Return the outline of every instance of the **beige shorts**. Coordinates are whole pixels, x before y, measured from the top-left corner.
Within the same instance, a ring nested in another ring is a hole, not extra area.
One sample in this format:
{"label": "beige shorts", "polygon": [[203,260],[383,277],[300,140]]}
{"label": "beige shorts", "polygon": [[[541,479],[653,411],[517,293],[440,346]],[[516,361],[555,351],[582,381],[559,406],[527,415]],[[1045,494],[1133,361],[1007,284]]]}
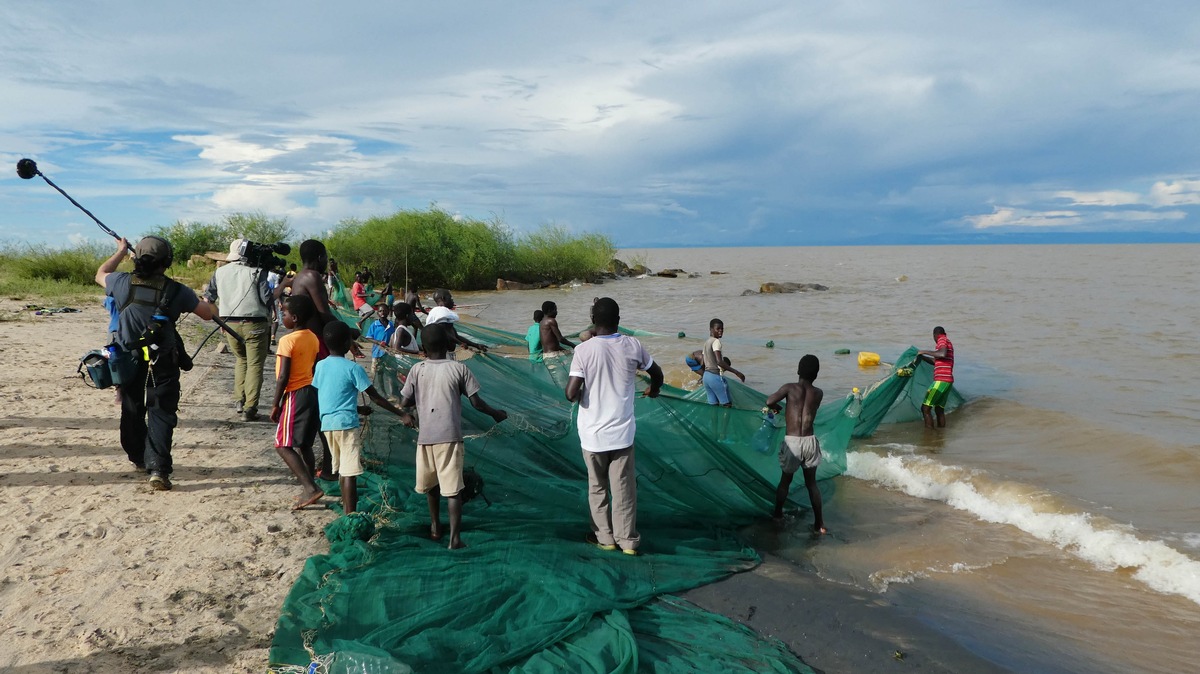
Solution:
{"label": "beige shorts", "polygon": [[789,474],[797,472],[801,467],[808,469],[814,469],[820,464],[821,454],[819,442],[815,435],[801,437],[797,436],[785,436],[779,450],[779,460],[782,471]]}
{"label": "beige shorts", "polygon": [[361,460],[361,442],[359,428],[323,432],[331,454],[333,471],[341,477],[351,477],[361,475],[363,471]]}
{"label": "beige shorts", "polygon": [[455,442],[424,445],[418,444],[416,450],[416,482],[415,491],[423,494],[438,486],[443,496],[455,496],[464,488],[463,471],[465,444],[461,441]]}

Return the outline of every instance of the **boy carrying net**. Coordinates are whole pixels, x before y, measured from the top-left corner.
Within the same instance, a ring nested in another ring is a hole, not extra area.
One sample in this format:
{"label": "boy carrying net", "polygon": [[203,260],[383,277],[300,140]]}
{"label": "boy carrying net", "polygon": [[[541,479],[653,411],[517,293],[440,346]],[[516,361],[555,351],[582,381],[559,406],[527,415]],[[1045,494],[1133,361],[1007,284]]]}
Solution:
{"label": "boy carrying net", "polygon": [[345,357],[352,344],[352,329],[340,320],[325,325],[323,337],[331,356],[317,363],[312,385],[317,389],[322,432],[329,447],[333,472],[338,473],[344,514],[349,514],[357,510],[357,476],[363,473],[361,457],[361,446],[359,413],[370,413],[371,407],[358,407],[358,393],[363,392],[377,405],[398,415],[406,425],[412,425],[411,417],[381,396],[373,386],[362,366]]}
{"label": "boy carrying net", "polygon": [[507,412],[490,407],[479,395],[480,385],[466,365],[446,357],[451,341],[450,328],[440,323],[425,326],[423,338],[428,359],[416,364],[411,368],[401,393],[401,407],[416,407],[421,422],[416,446],[416,492],[426,494],[431,518],[431,538],[439,542],[443,536],[440,518],[440,496],[445,495],[448,503],[450,530],[449,549],[466,548],[460,537],[463,500],[460,493],[464,487],[463,468],[465,447],[461,424],[462,396],[467,396],[474,409],[491,416],[497,424],[507,418]]}

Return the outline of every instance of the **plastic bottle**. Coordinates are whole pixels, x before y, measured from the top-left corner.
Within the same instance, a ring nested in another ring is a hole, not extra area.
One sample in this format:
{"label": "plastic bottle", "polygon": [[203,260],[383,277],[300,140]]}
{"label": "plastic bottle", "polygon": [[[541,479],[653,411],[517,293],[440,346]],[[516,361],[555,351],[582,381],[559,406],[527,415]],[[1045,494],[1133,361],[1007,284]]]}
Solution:
{"label": "plastic bottle", "polygon": [[752,438],[752,446],[755,451],[764,454],[770,454],[773,448],[772,442],[776,429],[774,422],[775,415],[773,412],[767,411],[764,415],[762,424]]}
{"label": "plastic bottle", "polygon": [[852,389],[851,396],[851,400],[846,409],[845,414],[850,418],[854,419],[860,416],[862,408],[862,398],[857,387]]}

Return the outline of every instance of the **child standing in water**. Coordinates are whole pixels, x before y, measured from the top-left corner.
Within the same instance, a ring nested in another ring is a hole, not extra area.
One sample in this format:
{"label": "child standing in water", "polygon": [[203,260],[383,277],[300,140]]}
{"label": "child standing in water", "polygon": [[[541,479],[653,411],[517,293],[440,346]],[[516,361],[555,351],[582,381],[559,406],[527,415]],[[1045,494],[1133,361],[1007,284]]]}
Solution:
{"label": "child standing in water", "polygon": [[796,471],[801,469],[814,515],[814,531],[818,534],[827,534],[822,515],[822,498],[816,481],[816,471],[821,459],[821,452],[818,440],[813,433],[813,422],[823,397],[823,391],[813,385],[819,371],[819,359],[814,355],[809,354],[800,359],[798,366],[798,382],[786,384],[767,399],[766,406],[776,412],[780,411],[780,402],[786,399],[786,435],[780,448],[779,459],[782,471],[781,479],[777,488],[773,518],[782,521],[784,505]]}
{"label": "child standing in water", "polygon": [[[732,404],[727,383],[721,374],[726,370],[721,341],[724,331],[723,321],[714,317],[710,322],[710,335],[702,350],[703,373],[702,378],[710,405],[721,405],[729,408]],[[745,376],[733,369],[730,370],[744,382]]]}

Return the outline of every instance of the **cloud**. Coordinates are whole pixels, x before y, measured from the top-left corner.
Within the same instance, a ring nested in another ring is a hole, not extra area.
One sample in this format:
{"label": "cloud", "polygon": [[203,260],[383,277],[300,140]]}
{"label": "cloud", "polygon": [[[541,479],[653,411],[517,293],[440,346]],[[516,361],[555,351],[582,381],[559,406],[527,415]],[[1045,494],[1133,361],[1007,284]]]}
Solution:
{"label": "cloud", "polygon": [[1192,180],[1176,180],[1156,182],[1151,188],[1149,196],[1150,202],[1157,206],[1176,206],[1200,204],[1200,180],[1190,179]]}
{"label": "cloud", "polygon": [[963,218],[977,229],[984,229],[1004,227],[1025,228],[1064,227],[1077,224],[1083,221],[1079,213],[1074,211],[1045,211],[1041,212],[1002,207],[995,207],[991,214],[971,216]]}
{"label": "cloud", "polygon": [[[66,2],[13,4],[0,23],[0,147],[37,158],[80,198],[95,199],[112,220],[143,230],[181,218],[215,219],[233,209],[290,217],[298,231],[320,231],[341,220],[440,202],[471,218],[503,213],[519,230],[554,221],[613,234],[625,246],[672,239],[686,220],[694,243],[750,243],[771,223],[787,221],[795,236],[779,243],[889,231],[1157,226],[1197,229],[1200,128],[1190,119],[1200,100],[1200,51],[1186,23],[1159,18],[1189,14],[1191,5],[1169,0],[1158,11],[1135,16],[1074,4],[898,5],[880,0],[817,7],[778,1],[750,6],[682,2],[586,5],[537,1],[521,13],[481,1],[404,6],[371,0],[349,6],[213,0],[202,9]],[[0,231],[18,231],[33,221],[66,225],[48,197],[26,188],[0,214]]]}
{"label": "cloud", "polygon": [[1062,191],[1056,193],[1054,197],[1069,201],[1072,205],[1081,206],[1119,206],[1143,203],[1141,195],[1133,192],[1113,190],[1096,192]]}

